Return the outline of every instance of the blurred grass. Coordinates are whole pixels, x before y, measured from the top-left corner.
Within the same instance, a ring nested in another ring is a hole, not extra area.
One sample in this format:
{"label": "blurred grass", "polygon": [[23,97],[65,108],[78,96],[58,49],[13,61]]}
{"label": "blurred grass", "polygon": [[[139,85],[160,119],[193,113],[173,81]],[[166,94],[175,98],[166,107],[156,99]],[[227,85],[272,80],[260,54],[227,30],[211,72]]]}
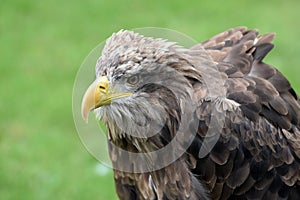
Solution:
{"label": "blurred grass", "polygon": [[112,173],[102,176],[96,173],[97,161],[89,155],[80,142],[75,129],[72,117],[71,104],[72,87],[76,72],[84,59],[94,46],[119,29],[128,29],[149,26],[171,28],[187,34],[197,40],[202,41],[221,31],[237,26],[244,25],[250,28],[257,28],[263,33],[276,31],[275,48],[266,60],[274,65],[287,76],[298,93],[300,92],[299,63],[300,44],[298,40],[300,33],[300,4],[299,0],[273,1],[263,1],[258,0],[246,1],[175,1],[169,0],[165,1],[121,0],[100,1],[92,0],[83,1],[59,0],[48,1],[20,0],[2,0],[0,6],[0,88],[1,94],[0,111],[1,115],[0,126],[0,200],[55,199],[116,199],[114,190]]}

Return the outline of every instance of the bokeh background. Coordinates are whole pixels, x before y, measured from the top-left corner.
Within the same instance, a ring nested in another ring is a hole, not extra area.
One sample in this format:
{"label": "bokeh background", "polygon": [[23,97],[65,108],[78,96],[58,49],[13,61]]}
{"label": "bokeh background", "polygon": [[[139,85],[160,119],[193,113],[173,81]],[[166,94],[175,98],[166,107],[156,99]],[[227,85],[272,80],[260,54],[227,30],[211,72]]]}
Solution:
{"label": "bokeh background", "polygon": [[110,169],[105,170],[101,164],[88,153],[80,141],[75,128],[72,116],[72,89],[76,73],[84,59],[95,46],[120,29],[130,29],[142,27],[163,27],[177,30],[190,36],[198,41],[202,41],[226,29],[242,25],[259,29],[261,33],[276,32],[275,48],[265,60],[274,65],[287,76],[298,93],[300,93],[300,68],[299,64],[300,58],[300,0],[279,0],[267,1],[255,0],[249,1],[241,0],[211,1],[153,0],[149,1],[143,0],[88,0],[84,1],[68,0],[36,1],[32,0],[2,0],[0,4],[0,159],[0,200],[32,200],[39,199],[92,200],[96,199],[105,200],[116,199],[113,183],[113,176]]}

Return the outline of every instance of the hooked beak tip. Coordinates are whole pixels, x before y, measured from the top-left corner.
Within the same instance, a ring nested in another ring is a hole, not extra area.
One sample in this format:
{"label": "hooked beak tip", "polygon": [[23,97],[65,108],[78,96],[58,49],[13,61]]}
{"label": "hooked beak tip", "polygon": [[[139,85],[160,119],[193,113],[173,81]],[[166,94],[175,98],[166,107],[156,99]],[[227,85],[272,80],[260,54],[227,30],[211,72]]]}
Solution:
{"label": "hooked beak tip", "polygon": [[81,113],[82,117],[86,124],[87,122],[88,124],[88,119],[89,109],[87,109],[87,107],[83,105],[82,108]]}

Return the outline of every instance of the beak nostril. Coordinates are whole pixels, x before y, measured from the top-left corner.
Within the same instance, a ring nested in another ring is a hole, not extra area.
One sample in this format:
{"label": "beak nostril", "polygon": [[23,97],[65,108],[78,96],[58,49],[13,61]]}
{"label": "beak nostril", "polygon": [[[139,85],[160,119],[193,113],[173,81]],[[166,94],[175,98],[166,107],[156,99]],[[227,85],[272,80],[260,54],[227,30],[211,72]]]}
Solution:
{"label": "beak nostril", "polygon": [[103,86],[99,86],[99,88],[105,90],[105,87]]}

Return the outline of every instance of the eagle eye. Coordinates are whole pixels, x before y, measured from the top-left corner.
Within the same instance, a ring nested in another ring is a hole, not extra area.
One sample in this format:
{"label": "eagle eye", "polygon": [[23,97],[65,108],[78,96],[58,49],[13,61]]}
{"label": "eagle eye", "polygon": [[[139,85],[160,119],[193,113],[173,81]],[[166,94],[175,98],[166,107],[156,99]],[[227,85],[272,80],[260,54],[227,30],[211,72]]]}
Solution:
{"label": "eagle eye", "polygon": [[139,80],[139,76],[138,75],[134,75],[129,77],[128,77],[126,82],[131,85],[133,85],[137,84]]}

